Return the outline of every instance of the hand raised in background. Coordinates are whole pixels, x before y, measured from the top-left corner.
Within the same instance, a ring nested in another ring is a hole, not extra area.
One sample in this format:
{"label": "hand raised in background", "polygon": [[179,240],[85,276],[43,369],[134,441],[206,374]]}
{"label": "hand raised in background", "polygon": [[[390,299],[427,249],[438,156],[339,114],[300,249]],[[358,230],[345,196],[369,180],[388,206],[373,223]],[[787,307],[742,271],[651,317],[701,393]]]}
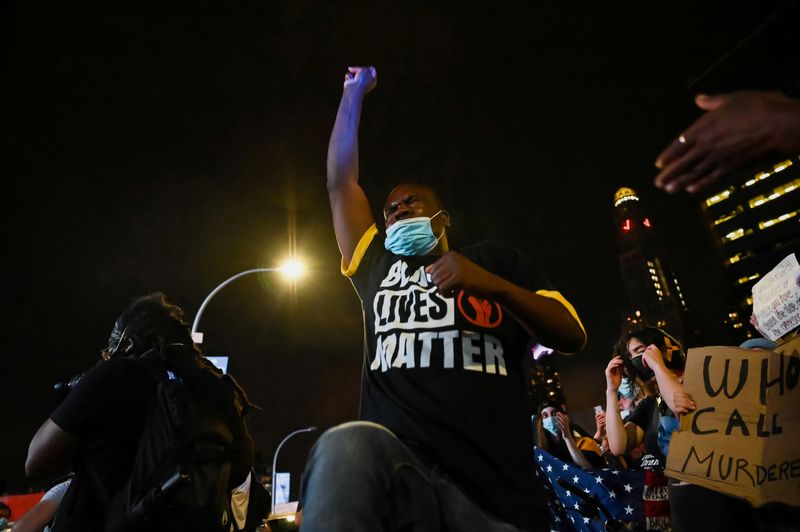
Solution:
{"label": "hand raised in background", "polygon": [[695,104],[706,112],[693,123],[658,156],[655,164],[661,171],[655,179],[655,185],[671,193],[683,190],[693,193],[703,189],[754,161],[772,152],[795,153],[800,150],[800,102],[778,92],[756,91],[738,91],[729,94],[709,95],[696,95]]}
{"label": "hand raised in background", "polygon": [[616,356],[608,364],[605,372],[607,383],[607,390],[610,391],[617,392],[621,384],[622,376],[622,371],[624,366],[624,362],[622,356]]}

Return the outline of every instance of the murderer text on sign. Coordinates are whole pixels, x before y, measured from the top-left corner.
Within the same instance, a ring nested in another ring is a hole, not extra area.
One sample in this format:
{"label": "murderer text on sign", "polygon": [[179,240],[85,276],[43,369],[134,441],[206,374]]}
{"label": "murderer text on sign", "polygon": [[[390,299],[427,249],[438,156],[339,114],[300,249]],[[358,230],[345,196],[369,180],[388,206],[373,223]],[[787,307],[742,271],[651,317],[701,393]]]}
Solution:
{"label": "murderer text on sign", "polygon": [[775,352],[724,347],[708,347],[689,350],[684,380],[685,391],[693,396],[698,409],[680,419],[680,430],[673,433],[669,450],[666,475],[732,495],[745,498],[756,505],[771,501],[800,504],[800,356],[800,337],[779,347]]}

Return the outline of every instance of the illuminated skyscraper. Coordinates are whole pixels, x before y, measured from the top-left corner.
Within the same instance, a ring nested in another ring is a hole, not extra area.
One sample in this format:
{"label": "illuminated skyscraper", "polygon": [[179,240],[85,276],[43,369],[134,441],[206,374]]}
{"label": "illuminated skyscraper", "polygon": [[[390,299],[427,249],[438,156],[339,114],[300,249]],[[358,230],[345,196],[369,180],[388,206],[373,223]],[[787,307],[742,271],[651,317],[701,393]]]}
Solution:
{"label": "illuminated skyscraper", "polygon": [[747,322],[752,311],[752,286],[786,256],[800,250],[800,158],[789,158],[741,174],[736,178],[726,181],[710,191],[703,199],[701,205],[706,222],[723,262],[730,291],[727,298],[729,305],[726,321],[740,339],[748,335]]}
{"label": "illuminated skyscraper", "polygon": [[640,199],[631,188],[620,188],[614,195],[614,208],[620,268],[630,304],[630,311],[626,317],[622,328],[631,328],[641,325],[650,325],[664,328],[679,338],[683,338],[685,326],[684,317],[688,309],[676,276],[671,270],[664,255],[656,246],[653,221],[641,204]]}

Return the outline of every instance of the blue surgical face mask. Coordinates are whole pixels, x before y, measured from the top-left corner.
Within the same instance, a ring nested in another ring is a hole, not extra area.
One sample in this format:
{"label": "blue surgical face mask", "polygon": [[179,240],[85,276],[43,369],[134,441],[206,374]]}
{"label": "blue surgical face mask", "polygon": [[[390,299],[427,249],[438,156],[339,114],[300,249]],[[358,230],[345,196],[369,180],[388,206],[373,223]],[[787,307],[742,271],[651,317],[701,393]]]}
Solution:
{"label": "blue surgical face mask", "polygon": [[620,395],[628,399],[635,399],[638,394],[638,385],[633,381],[627,378],[623,378],[620,385],[619,390]]}
{"label": "blue surgical face mask", "polygon": [[390,252],[396,255],[409,256],[424,256],[434,249],[444,234],[444,229],[440,236],[436,238],[431,225],[431,220],[443,211],[440,210],[430,218],[424,216],[404,219],[396,222],[386,230],[385,248]]}
{"label": "blue surgical face mask", "polygon": [[542,423],[544,428],[555,436],[559,436],[559,431],[557,425],[555,416],[552,416],[546,419],[543,419]]}

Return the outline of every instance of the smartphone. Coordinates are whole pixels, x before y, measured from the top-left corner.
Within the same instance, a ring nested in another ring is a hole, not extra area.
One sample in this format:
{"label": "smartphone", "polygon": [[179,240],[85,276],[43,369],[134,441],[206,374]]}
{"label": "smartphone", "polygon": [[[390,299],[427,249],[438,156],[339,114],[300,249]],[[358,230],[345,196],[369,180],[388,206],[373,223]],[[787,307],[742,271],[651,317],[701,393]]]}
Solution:
{"label": "smartphone", "polygon": [[594,407],[594,411],[595,415],[604,411],[603,407],[601,405],[597,405],[595,406]]}

